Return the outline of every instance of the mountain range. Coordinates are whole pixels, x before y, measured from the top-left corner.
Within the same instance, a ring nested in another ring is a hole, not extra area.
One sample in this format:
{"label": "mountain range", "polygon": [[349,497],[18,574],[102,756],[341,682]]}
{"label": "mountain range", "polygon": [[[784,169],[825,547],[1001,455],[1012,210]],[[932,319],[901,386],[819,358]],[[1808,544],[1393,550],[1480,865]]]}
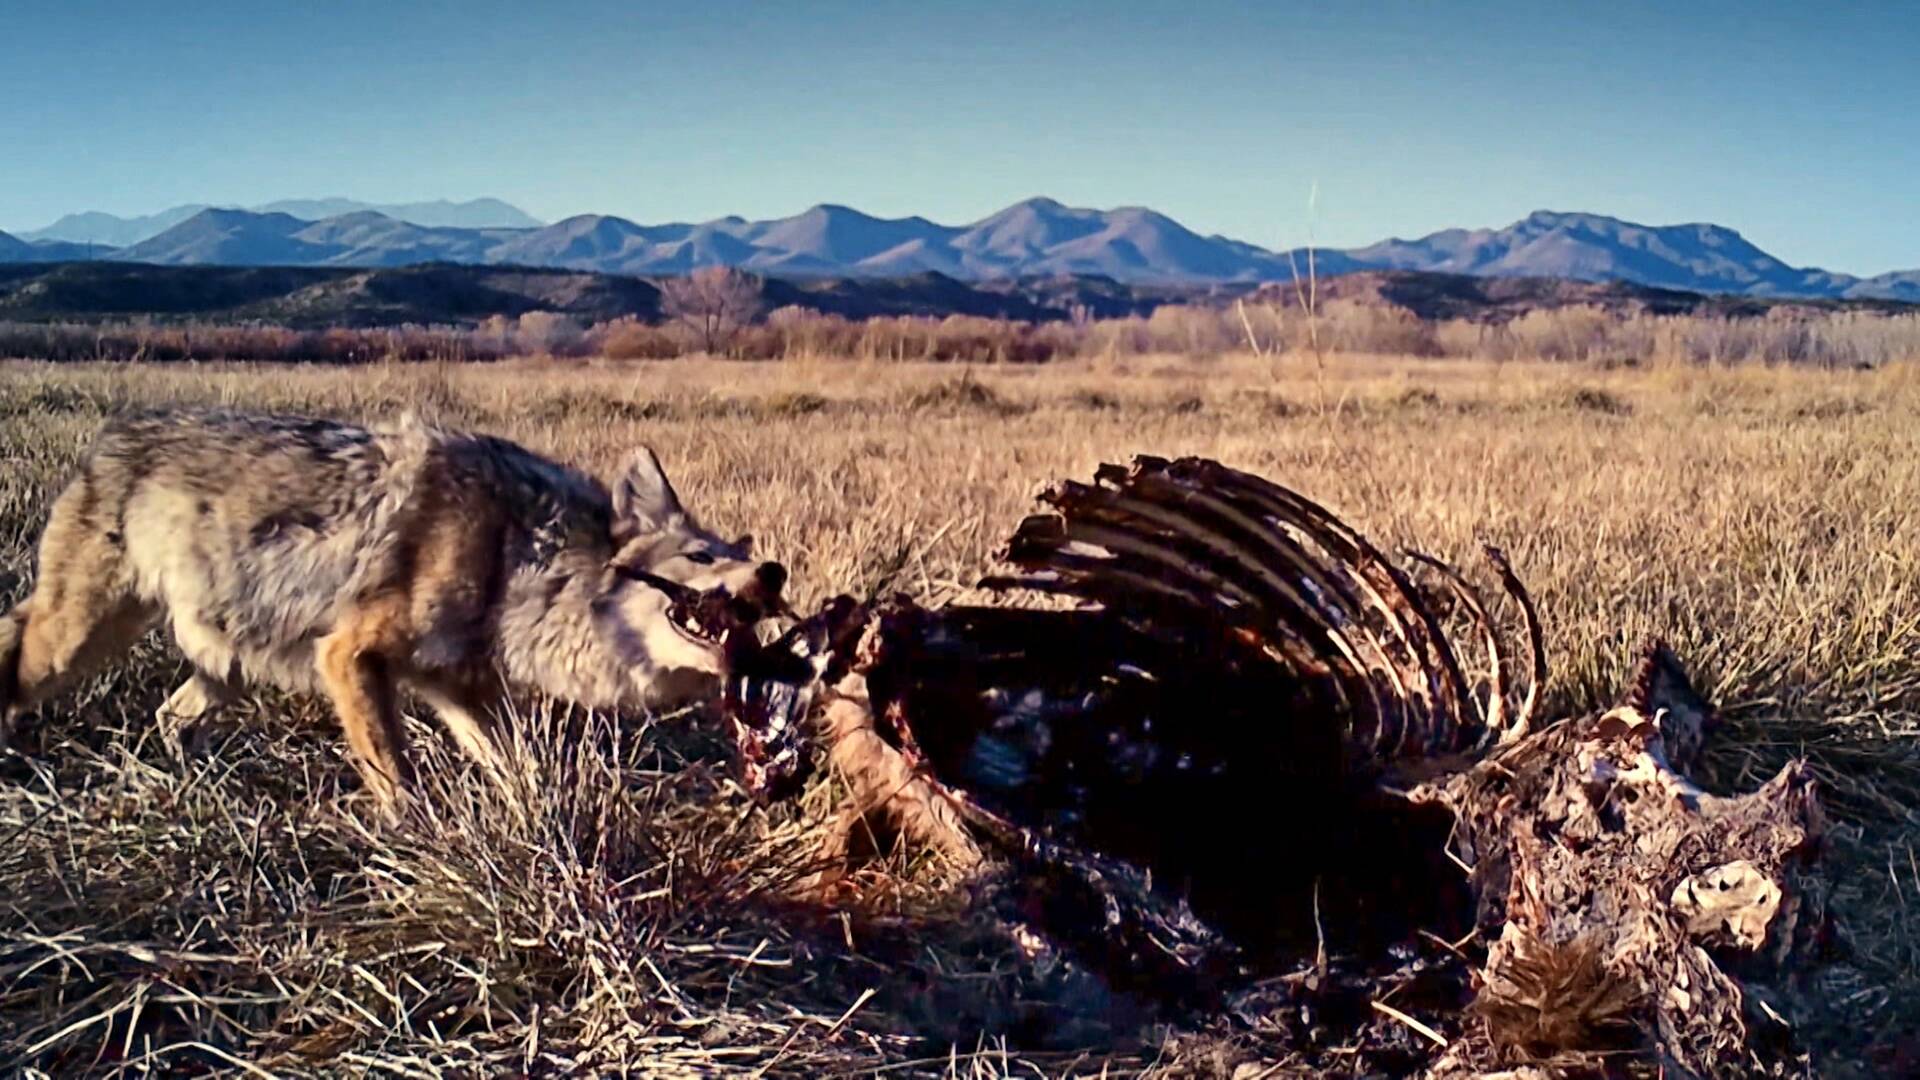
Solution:
{"label": "mountain range", "polygon": [[[459,203],[443,200],[395,204],[374,204],[338,197],[284,200],[240,209],[263,214],[284,213],[310,222],[369,210],[417,226],[469,228],[537,228],[543,223],[520,209],[498,199],[480,198]],[[151,215],[122,217],[96,210],[65,215],[47,227],[20,232],[18,238],[27,241],[58,241],[116,249],[145,241],[215,206],[197,203],[178,206]]]}
{"label": "mountain range", "polygon": [[[661,277],[721,263],[780,278],[894,278],[933,273],[965,282],[1090,275],[1136,284],[1197,285],[1291,280],[1309,266],[1306,251],[1274,251],[1218,235],[1204,236],[1149,208],[1082,209],[1035,197],[967,225],[945,226],[920,217],[878,218],[841,205],[818,205],[792,217],[755,221],[732,216],[702,223],[639,224],[619,217],[585,214],[543,226],[497,200],[381,207],[331,200],[295,201],[247,210],[202,207],[146,236],[92,257],[155,264],[382,268],[434,262],[551,268]],[[1597,214],[1540,211],[1501,229],[1448,229],[1414,240],[1392,239],[1357,249],[1315,249],[1312,261],[1318,275],[1397,270],[1502,278],[1555,278],[1584,282],[1623,281],[1657,288],[1742,296],[1920,301],[1920,269],[1868,278],[1786,264],[1726,227],[1701,223],[1651,227]],[[0,232],[0,262],[51,262],[85,257],[58,223],[18,239]]]}

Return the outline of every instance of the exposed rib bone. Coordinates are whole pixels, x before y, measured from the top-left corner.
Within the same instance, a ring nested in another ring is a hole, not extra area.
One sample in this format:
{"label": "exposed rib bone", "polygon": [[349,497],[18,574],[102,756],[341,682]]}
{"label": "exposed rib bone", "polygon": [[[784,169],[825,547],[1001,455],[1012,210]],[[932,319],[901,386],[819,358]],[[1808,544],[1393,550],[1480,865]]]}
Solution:
{"label": "exposed rib bone", "polygon": [[1484,722],[1489,732],[1497,735],[1503,733],[1505,724],[1506,666],[1501,640],[1477,591],[1453,566],[1417,550],[1407,549],[1405,554],[1439,573],[1482,631],[1489,654],[1489,695],[1483,711]]}
{"label": "exposed rib bone", "polygon": [[1510,562],[1502,549],[1489,544],[1484,546],[1485,555],[1499,573],[1504,586],[1521,607],[1526,627],[1530,658],[1531,679],[1524,699],[1513,724],[1500,736],[1501,742],[1508,743],[1521,739],[1530,732],[1541,688],[1547,679],[1548,671],[1543,629],[1536,609],[1527,590],[1513,570]]}

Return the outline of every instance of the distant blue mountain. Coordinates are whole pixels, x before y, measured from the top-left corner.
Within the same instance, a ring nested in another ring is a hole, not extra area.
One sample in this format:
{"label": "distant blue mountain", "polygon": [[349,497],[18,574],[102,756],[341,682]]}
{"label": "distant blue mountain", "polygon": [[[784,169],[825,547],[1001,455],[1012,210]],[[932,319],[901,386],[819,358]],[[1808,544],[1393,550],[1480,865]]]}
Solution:
{"label": "distant blue mountain", "polygon": [[30,263],[76,261],[87,260],[98,254],[111,254],[113,249],[96,248],[90,245],[51,241],[29,242],[0,230],[0,263]]}
{"label": "distant blue mountain", "polygon": [[1445,230],[1414,241],[1390,240],[1345,253],[1368,268],[1425,270],[1481,276],[1554,277],[1588,281],[1624,280],[1651,286],[1705,292],[1779,296],[1840,295],[1859,281],[1848,276],[1791,267],[1748,242],[1736,231],[1708,223],[1650,227],[1594,214],[1539,211],[1501,230]]}
{"label": "distant blue mountain", "polygon": [[393,204],[371,204],[343,198],[303,199],[283,200],[251,208],[259,212],[277,212],[308,220],[317,220],[365,211],[369,211],[420,226],[481,229],[494,228],[537,228],[543,223],[520,209],[501,200],[483,197],[463,202],[443,200]]}
{"label": "distant blue mountain", "polygon": [[[783,277],[900,277],[932,272],[967,281],[1091,274],[1135,284],[1190,284],[1288,281],[1309,267],[1306,251],[1273,251],[1217,235],[1203,237],[1163,214],[1139,206],[1095,211],[1035,197],[965,226],[944,226],[921,217],[879,218],[845,206],[819,205],[791,217],[761,221],[730,217],[702,223],[644,225],[613,216],[581,215],[548,225],[456,225],[416,221],[336,199],[282,203],[283,212],[203,208],[112,254],[117,259],[167,264],[391,267],[426,262],[538,266],[641,275],[681,274],[704,266],[727,265]],[[1867,278],[1787,265],[1729,229],[1711,224],[1648,226],[1595,214],[1540,211],[1502,229],[1449,229],[1414,240],[1393,239],[1353,250],[1315,249],[1311,264],[1320,275],[1384,269],[1634,283],[1689,291],[1773,297],[1920,299],[1920,270]],[[464,220],[509,221],[514,208],[480,199],[471,204],[412,204],[415,217],[432,217],[418,207],[440,207]],[[52,249],[10,238],[14,247],[0,246],[0,261],[44,261]],[[308,217],[345,206],[343,213]]]}
{"label": "distant blue mountain", "polygon": [[[463,228],[536,228],[542,223],[519,209],[498,199],[480,198],[465,202],[435,201],[398,204],[373,204],[337,197],[314,199],[290,199],[244,208],[259,213],[282,213],[310,222],[369,210],[415,225]],[[145,241],[213,207],[198,203],[174,207],[149,216],[121,217],[96,210],[65,215],[49,226],[20,233],[19,237],[30,241],[55,240],[123,248]]]}
{"label": "distant blue mountain", "polygon": [[192,204],[175,207],[155,214],[126,218],[99,211],[87,211],[65,215],[49,226],[20,233],[21,238],[36,241],[57,241],[94,244],[109,247],[123,247],[142,241],[181,223],[209,207],[203,204]]}

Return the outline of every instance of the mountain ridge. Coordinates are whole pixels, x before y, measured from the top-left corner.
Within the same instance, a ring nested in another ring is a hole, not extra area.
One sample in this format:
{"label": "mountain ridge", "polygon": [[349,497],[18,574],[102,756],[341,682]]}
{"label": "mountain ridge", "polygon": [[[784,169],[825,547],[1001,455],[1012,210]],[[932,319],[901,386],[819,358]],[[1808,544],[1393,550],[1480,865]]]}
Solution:
{"label": "mountain ridge", "polygon": [[54,241],[30,241],[0,230],[0,263],[46,263],[91,259],[93,252],[91,245]]}
{"label": "mountain ridge", "polygon": [[29,241],[60,241],[123,248],[143,242],[208,209],[241,209],[257,213],[285,213],[309,222],[369,210],[413,224],[431,227],[489,228],[500,227],[531,228],[544,224],[515,206],[495,198],[481,197],[466,201],[432,200],[407,203],[371,203],[335,196],[287,199],[246,207],[222,206],[206,203],[187,203],[151,214],[125,217],[100,211],[70,213],[42,228],[16,231],[18,238]]}
{"label": "mountain ridge", "polygon": [[[728,265],[771,276],[887,278],[934,272],[963,282],[1089,274],[1137,284],[1238,284],[1291,280],[1308,265],[1307,250],[1275,251],[1217,235],[1201,236],[1167,215],[1139,205],[1097,211],[1035,196],[965,225],[943,225],[919,216],[883,219],[844,205],[821,203],[789,217],[754,221],[732,216],[704,222],[647,225],[610,215],[583,214],[538,227],[422,225],[364,207],[314,221],[287,212],[205,208],[144,240],[110,252],[113,259],[174,265],[393,267],[433,262],[528,266],[644,276],[682,274],[704,266]],[[1499,278],[1554,278],[1587,282],[1623,281],[1654,288],[1755,297],[1920,300],[1920,268],[1863,278],[1818,268],[1793,266],[1759,248],[1734,229],[1706,222],[1652,226],[1587,212],[1540,210],[1502,228],[1448,228],[1414,239],[1392,238],[1354,249],[1314,248],[1311,261],[1319,275],[1401,270]],[[0,246],[0,261],[49,261],[16,246]],[[308,200],[294,209],[332,209],[334,201]]]}

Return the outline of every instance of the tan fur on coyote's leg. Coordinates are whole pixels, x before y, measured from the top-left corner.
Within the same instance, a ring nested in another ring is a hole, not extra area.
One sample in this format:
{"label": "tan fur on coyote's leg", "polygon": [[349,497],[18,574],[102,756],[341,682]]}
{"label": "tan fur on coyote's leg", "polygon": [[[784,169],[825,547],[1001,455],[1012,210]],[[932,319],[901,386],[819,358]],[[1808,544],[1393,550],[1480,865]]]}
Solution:
{"label": "tan fur on coyote's leg", "polygon": [[132,647],[154,622],[153,610],[129,598],[123,598],[105,610],[88,608],[85,601],[53,610],[45,610],[33,599],[12,617],[20,621],[18,654],[14,675],[15,712],[19,712],[64,689]]}
{"label": "tan fur on coyote's leg", "polygon": [[322,683],[332,703],[366,786],[390,816],[397,814],[402,799],[414,780],[406,755],[406,737],[396,705],[390,649],[404,640],[403,623],[404,598],[395,597],[353,610],[341,620],[334,631],[317,642],[316,660]]}
{"label": "tan fur on coyote's leg", "polygon": [[118,537],[90,518],[95,499],[89,482],[82,479],[56,500],[39,548],[39,576],[34,593],[6,618],[11,626],[0,634],[0,712],[12,717],[66,687],[131,647],[153,622],[155,612],[132,595]]}
{"label": "tan fur on coyote's leg", "polygon": [[496,783],[504,784],[507,773],[506,761],[499,743],[499,724],[475,694],[441,679],[411,683],[412,690],[431,708],[469,758],[482,767]]}

